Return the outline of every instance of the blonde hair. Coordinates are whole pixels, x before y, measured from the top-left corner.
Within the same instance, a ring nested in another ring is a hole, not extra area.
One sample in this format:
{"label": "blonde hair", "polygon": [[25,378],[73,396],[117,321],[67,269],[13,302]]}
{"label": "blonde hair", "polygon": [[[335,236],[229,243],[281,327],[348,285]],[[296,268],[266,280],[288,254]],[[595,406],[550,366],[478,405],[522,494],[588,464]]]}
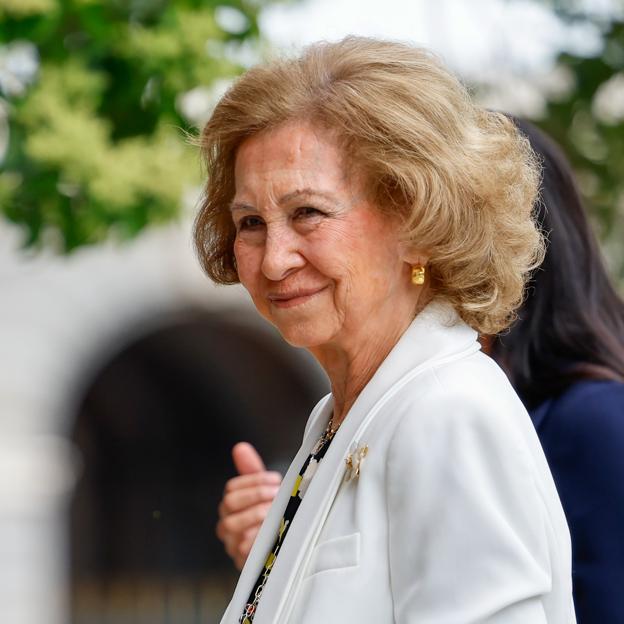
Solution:
{"label": "blonde hair", "polygon": [[249,136],[292,120],[306,120],[328,129],[337,136],[351,166],[362,172],[372,198],[381,210],[402,216],[406,240],[429,255],[428,268],[434,293],[452,304],[466,323],[482,333],[495,333],[508,326],[521,302],[527,276],[543,257],[543,238],[533,222],[533,207],[539,183],[538,165],[528,143],[504,115],[477,108],[460,82],[428,51],[399,43],[349,36],[340,42],[313,44],[299,58],[280,60],[253,68],[237,80],[219,102],[199,139],[208,174],[205,192],[195,226],[195,239],[202,266],[210,277],[218,283],[238,283],[233,247],[235,232],[228,207],[234,195],[234,168],[237,148]]}

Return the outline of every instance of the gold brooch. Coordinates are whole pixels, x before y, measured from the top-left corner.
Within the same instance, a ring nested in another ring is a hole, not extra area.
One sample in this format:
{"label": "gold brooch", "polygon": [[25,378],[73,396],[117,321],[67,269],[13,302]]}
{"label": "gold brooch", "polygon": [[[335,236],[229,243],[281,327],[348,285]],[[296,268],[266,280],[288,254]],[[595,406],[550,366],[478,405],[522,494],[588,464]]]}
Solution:
{"label": "gold brooch", "polygon": [[360,476],[361,469],[364,459],[368,453],[368,445],[364,444],[357,447],[353,453],[349,453],[345,459],[346,467],[347,467],[346,480],[348,482]]}

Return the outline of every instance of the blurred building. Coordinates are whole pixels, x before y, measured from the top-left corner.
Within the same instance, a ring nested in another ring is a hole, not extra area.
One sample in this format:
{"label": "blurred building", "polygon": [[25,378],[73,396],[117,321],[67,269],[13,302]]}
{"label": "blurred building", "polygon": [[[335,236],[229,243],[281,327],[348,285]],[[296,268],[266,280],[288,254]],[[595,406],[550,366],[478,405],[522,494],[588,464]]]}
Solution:
{"label": "blurred building", "polygon": [[242,438],[256,444],[272,468],[283,469],[297,446],[308,412],[326,389],[324,377],[306,353],[288,347],[267,324],[260,320],[240,287],[215,287],[201,274],[191,249],[189,224],[149,231],[134,243],[81,250],[68,257],[18,252],[18,232],[3,224],[0,234],[0,363],[0,621],[15,624],[53,624],[190,623],[215,621],[237,576],[215,536],[216,509],[225,479],[234,474],[229,448]]}

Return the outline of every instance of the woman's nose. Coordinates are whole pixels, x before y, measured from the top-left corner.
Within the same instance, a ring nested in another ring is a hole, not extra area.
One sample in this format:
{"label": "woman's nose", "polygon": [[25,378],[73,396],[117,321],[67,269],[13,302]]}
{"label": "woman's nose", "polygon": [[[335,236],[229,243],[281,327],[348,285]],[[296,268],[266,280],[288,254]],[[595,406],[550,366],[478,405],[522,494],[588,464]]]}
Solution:
{"label": "woman's nose", "polygon": [[286,228],[280,228],[277,230],[268,229],[266,238],[263,258],[262,263],[262,272],[269,280],[276,281],[280,281],[305,264],[305,260],[299,247],[297,235],[293,232],[289,232]]}

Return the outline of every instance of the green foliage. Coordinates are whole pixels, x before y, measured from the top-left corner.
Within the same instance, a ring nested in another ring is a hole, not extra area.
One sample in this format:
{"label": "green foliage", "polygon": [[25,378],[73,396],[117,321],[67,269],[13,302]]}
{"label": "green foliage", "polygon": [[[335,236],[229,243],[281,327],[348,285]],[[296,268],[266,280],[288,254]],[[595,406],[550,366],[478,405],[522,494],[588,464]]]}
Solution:
{"label": "green foliage", "polygon": [[[201,120],[184,113],[181,97],[200,86],[203,94],[244,69],[227,51],[258,42],[257,14],[262,2],[237,0],[0,0],[0,97],[0,154],[5,151],[0,171],[0,212],[26,229],[26,245],[38,245],[51,231],[63,251],[103,240],[111,234],[120,238],[132,237],[148,224],[170,220],[180,213],[183,196],[199,186],[201,175],[196,149],[190,146],[186,133],[194,133]],[[218,14],[228,10],[232,28]]]}
{"label": "green foliage", "polygon": [[[624,279],[624,23],[620,18],[600,25],[604,31],[604,48],[597,57],[587,58],[566,54],[560,55],[558,62],[570,71],[574,78],[574,88],[564,97],[548,103],[546,115],[536,122],[561,145],[570,159],[575,170],[588,208],[593,216],[613,271]],[[568,15],[568,19],[588,19],[580,14]]]}
{"label": "green foliage", "polygon": [[[44,234],[54,232],[64,252],[112,236],[129,238],[149,224],[167,221],[180,213],[182,197],[202,182],[197,153],[184,137],[202,120],[182,113],[185,94],[196,94],[201,101],[243,68],[229,52],[258,42],[257,14],[263,0],[0,0],[0,158],[0,212],[25,228],[27,245],[41,244]],[[586,58],[565,54],[558,59],[574,76],[574,88],[566,95],[548,103],[546,115],[536,122],[559,142],[572,160],[588,205],[594,215],[614,269],[624,277],[624,45],[624,22],[615,20],[603,24],[605,48],[598,57]],[[576,0],[553,0],[552,5],[569,19],[590,19],[578,13]],[[226,30],[218,14],[229,9],[239,26]],[[19,55],[22,74],[6,60]],[[38,67],[32,51],[36,51],[40,60]]]}

